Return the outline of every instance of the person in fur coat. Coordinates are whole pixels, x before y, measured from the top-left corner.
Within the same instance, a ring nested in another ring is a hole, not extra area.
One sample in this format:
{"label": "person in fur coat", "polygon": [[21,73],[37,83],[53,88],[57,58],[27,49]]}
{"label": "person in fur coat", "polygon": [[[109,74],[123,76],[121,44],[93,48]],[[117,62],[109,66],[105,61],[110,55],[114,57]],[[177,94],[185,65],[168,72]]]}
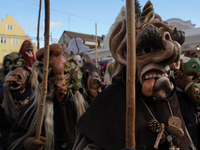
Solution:
{"label": "person in fur coat", "polygon": [[40,100],[41,96],[42,85],[43,79],[43,66],[44,48],[38,49],[36,53],[37,62],[38,78],[39,83],[36,91],[35,92],[35,98],[29,102],[20,114],[10,134],[9,139],[10,150],[33,150],[37,149],[52,150],[71,150],[75,140],[76,134],[74,128],[77,121],[84,112],[87,107],[85,101],[80,93],[79,94],[80,83],[82,76],[80,71],[78,62],[75,59],[75,55],[71,54],[70,56],[64,57],[62,53],[62,47],[58,44],[50,44],[50,56],[48,74],[48,80],[47,93],[45,107],[44,119],[41,134],[39,140],[35,139],[34,137],[36,133],[36,125],[38,121],[38,113],[39,109],[38,104]]}

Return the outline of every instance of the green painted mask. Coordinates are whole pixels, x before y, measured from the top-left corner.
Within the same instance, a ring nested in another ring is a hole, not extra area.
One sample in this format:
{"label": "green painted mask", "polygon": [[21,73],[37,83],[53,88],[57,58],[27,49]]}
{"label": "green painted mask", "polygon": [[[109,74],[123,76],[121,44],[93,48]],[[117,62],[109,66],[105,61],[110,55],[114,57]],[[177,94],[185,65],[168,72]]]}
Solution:
{"label": "green painted mask", "polygon": [[200,71],[200,63],[199,59],[195,58],[191,58],[187,63],[184,63],[184,69],[187,70],[193,70]]}
{"label": "green painted mask", "polygon": [[200,83],[196,82],[194,82],[188,89],[186,92],[190,99],[194,101],[194,102],[200,106]]}
{"label": "green painted mask", "polygon": [[3,61],[4,75],[6,76],[10,70],[14,67],[16,68],[21,66],[26,65],[25,59],[24,59],[23,55],[20,54],[15,52],[13,52],[9,54],[4,57]]}

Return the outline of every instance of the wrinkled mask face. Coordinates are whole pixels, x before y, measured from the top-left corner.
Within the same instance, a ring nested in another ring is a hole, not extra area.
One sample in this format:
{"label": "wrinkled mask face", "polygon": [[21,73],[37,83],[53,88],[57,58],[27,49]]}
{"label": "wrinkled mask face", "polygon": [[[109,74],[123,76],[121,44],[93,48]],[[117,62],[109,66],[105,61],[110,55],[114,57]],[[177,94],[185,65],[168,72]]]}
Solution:
{"label": "wrinkled mask face", "polygon": [[184,63],[184,69],[187,70],[191,70],[200,71],[200,62],[198,58],[191,58],[188,62]]}
{"label": "wrinkled mask face", "polygon": [[200,106],[200,83],[194,82],[188,89],[186,92],[190,99],[194,102]]}
{"label": "wrinkled mask face", "polygon": [[24,43],[24,45],[23,49],[25,53],[28,57],[33,57],[33,52],[32,54],[33,50],[33,47],[31,42],[29,41],[28,41]]}
{"label": "wrinkled mask face", "polygon": [[11,72],[13,73],[9,74],[9,76],[6,76],[5,81],[5,82],[9,82],[10,91],[11,90],[19,90],[21,92],[25,91],[25,90],[28,85],[29,83],[30,85],[29,79],[30,81],[30,71],[28,71],[28,68],[26,69],[22,67],[20,67],[18,68]]}
{"label": "wrinkled mask face", "polygon": [[95,98],[101,91],[101,80],[99,74],[96,72],[90,72],[88,71],[84,74],[87,74],[88,77],[87,82],[87,89],[90,95]]}
{"label": "wrinkled mask face", "polygon": [[[152,39],[156,37],[152,37],[151,39],[146,39],[146,43],[143,42],[140,47],[137,51],[136,56],[137,56],[136,60],[137,76],[138,81],[141,83],[142,87],[142,93],[147,97],[154,96],[157,100],[161,100],[167,98],[167,95],[171,93],[173,91],[174,87],[173,83],[171,82],[170,81],[170,65],[175,62],[178,61],[181,50],[180,44],[177,42],[172,40],[170,35],[169,32],[161,32],[160,38],[161,44],[156,44],[157,41]],[[151,28],[149,28],[150,32]]]}
{"label": "wrinkled mask face", "polygon": [[[67,63],[65,66],[63,63],[63,69],[62,69],[59,71],[51,66],[50,67],[48,71],[48,78],[47,95],[47,99],[53,99],[54,97],[55,96],[59,98],[67,94],[68,90],[71,89],[75,92],[76,91],[80,88],[81,85],[80,82],[82,78],[81,72],[80,70],[76,70],[75,67],[73,67],[71,62],[67,62]],[[41,84],[42,83],[43,73],[43,61],[39,62],[37,66],[38,70],[38,80]],[[41,92],[42,85],[40,86],[40,90]],[[61,71],[63,72],[60,72]]]}
{"label": "wrinkled mask face", "polygon": [[11,70],[14,66],[15,68],[19,67],[23,65],[26,65],[25,61],[22,55],[18,53],[12,52],[14,53],[11,53],[5,56],[3,62],[4,72],[6,76],[10,70],[11,72]]}

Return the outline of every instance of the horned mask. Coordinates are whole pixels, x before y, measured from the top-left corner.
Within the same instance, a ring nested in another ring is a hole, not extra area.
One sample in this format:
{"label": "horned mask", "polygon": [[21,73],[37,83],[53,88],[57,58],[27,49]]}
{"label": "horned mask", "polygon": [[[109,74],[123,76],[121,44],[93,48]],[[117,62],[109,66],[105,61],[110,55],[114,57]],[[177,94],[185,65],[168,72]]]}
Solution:
{"label": "horned mask", "polygon": [[[174,27],[163,21],[159,15],[154,13],[153,4],[148,0],[142,11],[141,17],[137,20],[135,20],[136,24],[135,34],[136,40],[136,65],[137,81],[141,83],[142,87],[142,93],[147,97],[153,96],[159,100],[165,99],[169,93],[171,93],[174,88],[173,82],[170,82],[170,65],[179,61],[179,58],[182,51],[181,46],[185,39],[184,32],[180,31],[177,31],[176,27]],[[126,45],[127,41],[126,22],[126,18],[117,24],[116,25],[110,37],[109,43],[111,52],[116,61],[123,65],[127,65],[126,55],[127,53],[127,47]]]}

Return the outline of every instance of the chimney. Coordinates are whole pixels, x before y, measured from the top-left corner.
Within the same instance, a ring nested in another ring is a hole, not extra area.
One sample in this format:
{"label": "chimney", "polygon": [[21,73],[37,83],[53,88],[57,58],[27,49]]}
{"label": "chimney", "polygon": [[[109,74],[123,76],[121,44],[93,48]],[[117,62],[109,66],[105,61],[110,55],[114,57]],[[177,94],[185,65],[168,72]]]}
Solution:
{"label": "chimney", "polygon": [[105,35],[102,35],[102,42],[105,38]]}

